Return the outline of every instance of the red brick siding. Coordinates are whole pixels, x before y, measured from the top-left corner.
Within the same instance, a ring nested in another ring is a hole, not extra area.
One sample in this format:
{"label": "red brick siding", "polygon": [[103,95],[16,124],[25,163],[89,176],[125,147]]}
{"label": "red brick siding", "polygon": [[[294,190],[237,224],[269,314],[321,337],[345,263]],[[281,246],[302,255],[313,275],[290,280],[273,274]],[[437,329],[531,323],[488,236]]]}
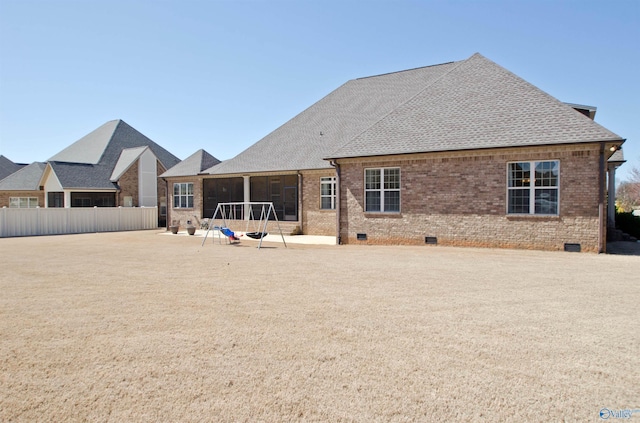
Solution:
{"label": "red brick siding", "polygon": [[[449,245],[562,250],[565,243],[580,243],[583,251],[598,251],[598,201],[599,197],[598,180],[599,149],[597,144],[587,145],[492,150],[479,152],[439,153],[369,159],[353,159],[341,161],[342,176],[341,207],[341,239],[347,243],[390,244],[425,244],[425,236],[436,236],[440,245]],[[506,211],[506,199],[507,163],[513,161],[546,160],[560,160],[560,215],[556,217],[524,216],[507,216]],[[401,212],[397,214],[364,213],[364,169],[372,167],[401,167]],[[367,241],[356,241],[357,233],[367,233]]]}
{"label": "red brick siding", "polygon": [[130,168],[118,179],[118,184],[120,188],[120,192],[118,193],[116,206],[124,206],[124,197],[131,196],[133,200],[132,204],[134,208],[139,206],[139,193],[138,160],[130,166]]}
{"label": "red brick siding", "polygon": [[331,177],[336,175],[335,170],[323,170],[321,171],[310,171],[302,172],[302,230],[304,234],[332,236],[336,236],[336,210],[324,210],[320,209],[320,177]]}
{"label": "red brick siding", "polygon": [[0,191],[0,207],[10,207],[10,197],[38,197],[38,207],[45,207],[44,191]]}
{"label": "red brick siding", "polygon": [[[203,197],[202,189],[203,185],[202,181],[203,177],[201,176],[188,176],[182,177],[168,178],[167,213],[167,222],[170,226],[174,221],[178,223],[181,228],[186,227],[188,221],[197,226],[197,222],[202,219]],[[193,183],[194,191],[194,208],[173,208],[173,195],[174,183]]]}

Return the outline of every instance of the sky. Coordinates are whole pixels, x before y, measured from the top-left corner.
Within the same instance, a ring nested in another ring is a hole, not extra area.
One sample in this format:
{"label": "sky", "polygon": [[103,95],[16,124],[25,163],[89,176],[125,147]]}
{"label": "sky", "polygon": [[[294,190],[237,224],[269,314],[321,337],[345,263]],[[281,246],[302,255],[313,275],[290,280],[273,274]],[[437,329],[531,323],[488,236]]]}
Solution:
{"label": "sky", "polygon": [[449,1],[379,0],[0,0],[0,154],[19,164],[45,160],[108,121],[120,118],[182,160],[202,148],[222,161],[233,157],[351,79],[465,59],[478,52],[560,100],[597,107],[596,122],[627,140],[622,149],[628,162],[618,170],[618,181],[628,178],[631,167],[640,167],[640,0],[453,0]]}

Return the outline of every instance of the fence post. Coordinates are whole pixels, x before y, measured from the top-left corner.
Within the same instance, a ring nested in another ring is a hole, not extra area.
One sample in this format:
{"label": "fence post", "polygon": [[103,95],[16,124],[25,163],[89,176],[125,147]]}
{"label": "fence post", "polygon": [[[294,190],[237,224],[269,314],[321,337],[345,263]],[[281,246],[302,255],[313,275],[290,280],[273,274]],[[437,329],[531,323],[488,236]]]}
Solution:
{"label": "fence post", "polygon": [[41,235],[41,216],[40,207],[38,206],[36,206],[37,211],[36,212],[36,234],[37,236]]}

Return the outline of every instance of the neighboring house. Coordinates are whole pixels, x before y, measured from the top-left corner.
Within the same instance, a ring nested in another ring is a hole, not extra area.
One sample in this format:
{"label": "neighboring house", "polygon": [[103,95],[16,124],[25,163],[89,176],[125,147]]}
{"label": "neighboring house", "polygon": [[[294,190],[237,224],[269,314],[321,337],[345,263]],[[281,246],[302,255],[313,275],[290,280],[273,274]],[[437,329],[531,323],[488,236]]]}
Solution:
{"label": "neighboring house", "polygon": [[176,178],[163,175],[171,187],[178,183],[192,184],[193,199],[185,204],[174,197],[170,213],[210,217],[218,202],[239,201],[272,201],[285,227],[300,226],[305,234],[336,235],[341,243],[455,245],[563,250],[602,251],[606,250],[607,196],[607,161],[625,140],[594,122],[595,107],[565,104],[477,53],[465,60],[349,81],[240,154],[209,169]]}
{"label": "neighboring house", "polygon": [[[166,207],[166,186],[158,179],[159,175],[180,162],[178,158],[121,120],[115,120],[106,123],[50,158],[38,176],[36,171],[21,175],[27,168],[13,174],[10,183],[6,183],[8,178],[0,182],[0,206],[9,205],[4,199],[16,187],[32,187],[32,195],[40,194],[39,205],[46,207],[115,207],[119,206],[132,207]],[[159,213],[160,223],[164,227],[166,217]]]}
{"label": "neighboring house", "polygon": [[0,207],[6,206],[12,208],[27,208],[44,207],[44,193],[39,186],[39,182],[47,163],[35,162],[21,168],[0,181]]}

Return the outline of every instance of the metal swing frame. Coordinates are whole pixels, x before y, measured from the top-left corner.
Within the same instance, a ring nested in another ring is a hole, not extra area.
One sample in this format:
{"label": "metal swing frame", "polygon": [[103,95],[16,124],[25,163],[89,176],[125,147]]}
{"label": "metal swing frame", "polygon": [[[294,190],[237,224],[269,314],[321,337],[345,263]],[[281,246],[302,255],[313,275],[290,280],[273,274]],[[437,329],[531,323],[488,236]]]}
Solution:
{"label": "metal swing frame", "polygon": [[[259,233],[266,234],[270,215],[274,217],[283,243],[286,249],[287,246],[272,202],[230,202],[226,203],[218,203],[210,222],[206,233],[201,245],[204,246],[210,231],[217,228],[218,237],[221,244],[221,232],[219,228],[224,227],[228,227],[227,220],[238,220],[243,219],[246,220],[246,230],[249,226],[249,222],[256,221],[253,212],[253,206],[260,206],[261,210],[260,217],[258,221],[258,225]],[[260,250],[264,236],[260,236],[258,247]],[[216,220],[221,220],[223,225],[215,225]],[[241,215],[240,219],[236,219],[237,214]],[[240,208],[240,212],[236,213],[238,208]],[[214,242],[214,238],[212,234],[212,242]]]}

